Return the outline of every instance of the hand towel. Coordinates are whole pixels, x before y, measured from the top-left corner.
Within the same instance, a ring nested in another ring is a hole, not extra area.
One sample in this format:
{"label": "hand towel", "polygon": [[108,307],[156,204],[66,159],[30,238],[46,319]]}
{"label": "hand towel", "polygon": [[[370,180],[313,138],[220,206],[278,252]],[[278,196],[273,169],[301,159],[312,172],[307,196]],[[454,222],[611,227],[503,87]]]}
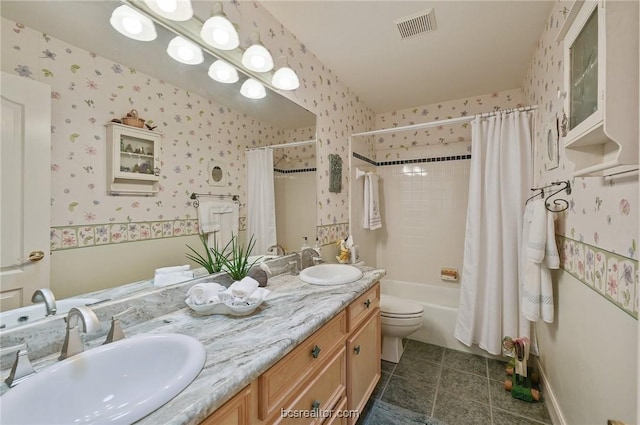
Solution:
{"label": "hand towel", "polygon": [[265,289],[267,288],[259,287],[261,288],[257,288],[255,291],[254,290],[247,300],[249,303],[254,304],[259,304],[263,302],[270,293],[272,291]]}
{"label": "hand towel", "polygon": [[248,276],[241,280],[233,283],[226,292],[232,295],[232,296],[241,300],[248,300],[251,295],[254,291],[258,289],[259,283],[254,279]]}
{"label": "hand towel", "polygon": [[154,275],[153,285],[156,287],[161,287],[185,281],[190,280],[194,278],[193,271],[176,271],[178,272],[160,273]]}
{"label": "hand towel", "polygon": [[194,285],[188,290],[187,295],[187,301],[192,304],[200,305],[215,302],[220,302],[218,297],[218,293],[225,290],[226,288],[218,283],[212,282],[207,282]]}
{"label": "hand towel", "polygon": [[182,266],[173,266],[161,268],[159,268],[155,270],[155,274],[162,274],[178,272],[187,271],[190,269],[190,265],[184,265]]}
{"label": "hand towel", "polygon": [[212,224],[208,233],[208,247],[222,250],[229,243],[234,235],[237,236],[239,223],[239,207],[237,203],[232,201],[218,201],[209,203],[209,216],[208,221]]}
{"label": "hand towel", "polygon": [[364,191],[363,227],[366,229],[374,230],[382,227],[382,221],[379,206],[379,194],[378,175],[371,173],[367,173],[365,176]]}
{"label": "hand towel", "polygon": [[524,251],[525,259],[521,264],[525,269],[522,289],[521,310],[525,318],[533,322],[541,319],[548,323],[552,323],[554,319],[553,288],[550,268],[559,268],[559,257],[555,240],[555,230],[554,225],[555,213],[547,210],[544,200],[540,199],[529,204],[525,210],[523,233],[527,247]]}
{"label": "hand towel", "polygon": [[202,202],[197,209],[198,213],[199,229],[202,234],[206,234],[220,230],[219,229],[219,223],[214,220],[218,217],[215,217],[210,214],[211,208],[214,204],[214,202]]}

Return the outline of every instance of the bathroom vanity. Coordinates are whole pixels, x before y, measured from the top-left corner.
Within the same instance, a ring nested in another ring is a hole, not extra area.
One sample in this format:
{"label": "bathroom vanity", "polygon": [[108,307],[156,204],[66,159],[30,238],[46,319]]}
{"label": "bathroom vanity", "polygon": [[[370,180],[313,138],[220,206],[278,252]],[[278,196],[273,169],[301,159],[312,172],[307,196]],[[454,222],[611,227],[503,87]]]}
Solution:
{"label": "bathroom vanity", "polygon": [[[211,276],[162,288],[141,291],[91,307],[102,323],[102,331],[84,335],[85,351],[102,344],[108,331],[111,316],[133,306],[131,312],[120,317],[127,339],[137,335],[177,333],[192,336],[202,343],[206,351],[206,361],[203,369],[193,382],[176,397],[138,422],[142,424],[266,424],[275,423],[354,424],[357,416],[338,418],[337,411],[354,410],[362,411],[380,376],[379,280],[386,274],[382,269],[363,268],[364,276],[356,282],[333,286],[317,286],[304,283],[296,276],[286,274],[270,277],[268,287],[272,292],[255,313],[242,317],[218,315],[201,316],[185,306],[186,291],[195,283],[217,279]],[[56,363],[64,329],[62,317],[2,333],[0,343],[8,345],[25,338],[37,372]],[[283,418],[283,412],[316,417]],[[1,392],[12,391],[2,384]],[[3,378],[8,371],[3,363]],[[329,409],[335,413],[327,418]]]}
{"label": "bathroom vanity", "polygon": [[293,423],[300,424],[354,424],[359,416],[350,412],[362,412],[381,375],[380,368],[380,316],[379,312],[380,284],[376,284],[359,297],[277,363],[242,390],[228,402],[201,423],[205,425]]}

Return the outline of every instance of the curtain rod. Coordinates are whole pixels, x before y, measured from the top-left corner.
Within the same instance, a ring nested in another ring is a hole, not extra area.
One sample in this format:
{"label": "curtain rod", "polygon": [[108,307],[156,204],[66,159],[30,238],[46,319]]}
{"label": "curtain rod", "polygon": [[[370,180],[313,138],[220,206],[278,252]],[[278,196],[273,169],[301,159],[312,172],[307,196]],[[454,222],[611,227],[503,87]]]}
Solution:
{"label": "curtain rod", "polygon": [[484,113],[480,113],[473,115],[429,122],[405,126],[395,127],[358,133],[352,134],[352,137],[363,136],[368,136],[380,134],[395,133],[395,132],[421,129],[444,125],[469,122],[478,117],[486,117],[495,115],[499,113],[510,113],[516,111],[528,111],[537,109],[537,105],[494,111]]}
{"label": "curtain rod", "polygon": [[277,148],[284,148],[295,147],[303,145],[315,143],[317,141],[314,139],[311,140],[303,141],[287,143],[272,145],[263,146],[251,148],[246,148],[245,151],[256,150],[256,149]]}

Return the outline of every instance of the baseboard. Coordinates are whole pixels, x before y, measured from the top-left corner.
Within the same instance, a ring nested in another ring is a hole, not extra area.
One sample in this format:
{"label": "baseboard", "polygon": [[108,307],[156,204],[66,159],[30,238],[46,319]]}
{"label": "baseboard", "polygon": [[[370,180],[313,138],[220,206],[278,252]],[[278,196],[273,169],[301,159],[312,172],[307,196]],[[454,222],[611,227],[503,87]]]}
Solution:
{"label": "baseboard", "polygon": [[540,359],[536,357],[537,368],[540,375],[542,386],[542,392],[543,396],[546,400],[546,405],[553,425],[568,425],[564,418],[561,411],[558,401],[548,381],[543,368],[540,362]]}

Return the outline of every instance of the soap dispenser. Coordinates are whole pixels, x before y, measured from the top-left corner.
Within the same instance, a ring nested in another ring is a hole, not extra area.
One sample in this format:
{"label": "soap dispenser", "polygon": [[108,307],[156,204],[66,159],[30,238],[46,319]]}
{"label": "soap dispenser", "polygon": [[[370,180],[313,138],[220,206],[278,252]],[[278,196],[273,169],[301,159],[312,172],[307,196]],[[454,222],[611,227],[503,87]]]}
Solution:
{"label": "soap dispenser", "polygon": [[319,239],[316,236],[315,246],[314,244],[314,249],[321,257],[322,251],[322,249],[319,243]]}
{"label": "soap dispenser", "polygon": [[310,248],[308,244],[308,239],[305,235],[303,238],[303,243],[300,251],[302,254],[302,251],[308,248]]}

